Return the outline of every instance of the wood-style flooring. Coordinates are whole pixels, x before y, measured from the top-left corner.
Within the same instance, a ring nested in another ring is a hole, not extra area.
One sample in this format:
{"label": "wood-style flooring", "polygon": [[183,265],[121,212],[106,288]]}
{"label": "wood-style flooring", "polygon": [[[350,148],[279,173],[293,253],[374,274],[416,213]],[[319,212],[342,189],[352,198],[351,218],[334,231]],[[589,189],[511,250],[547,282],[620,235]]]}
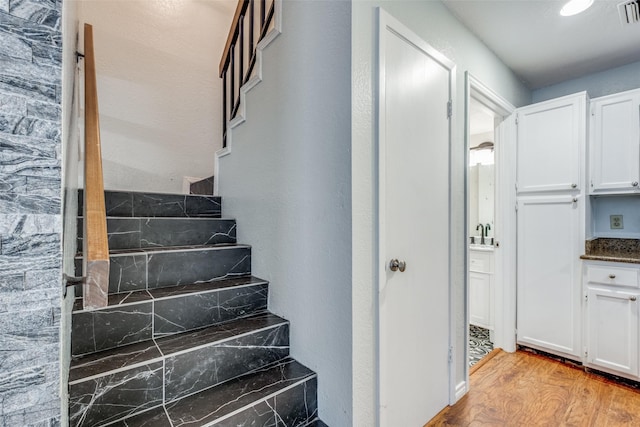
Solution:
{"label": "wood-style flooring", "polygon": [[470,379],[470,391],[456,404],[443,410],[425,426],[591,426],[640,426],[640,391],[542,356],[520,351],[513,353],[497,351],[496,355],[476,369]]}

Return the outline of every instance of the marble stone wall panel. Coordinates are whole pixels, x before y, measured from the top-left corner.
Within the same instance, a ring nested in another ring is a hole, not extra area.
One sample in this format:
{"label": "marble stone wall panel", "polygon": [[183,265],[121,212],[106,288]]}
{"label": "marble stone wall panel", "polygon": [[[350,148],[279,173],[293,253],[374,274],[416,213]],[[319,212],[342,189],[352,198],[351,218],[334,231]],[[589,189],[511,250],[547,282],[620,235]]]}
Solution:
{"label": "marble stone wall panel", "polygon": [[57,0],[0,0],[0,326],[0,426],[58,426],[61,420],[59,364],[61,305],[61,159],[61,109],[60,105],[61,81],[61,42],[60,21],[62,2]]}
{"label": "marble stone wall panel", "polygon": [[60,11],[58,11],[56,2],[52,0],[12,0],[9,5],[9,13],[14,16],[49,27],[56,30],[60,29],[61,17]]}
{"label": "marble stone wall panel", "polygon": [[[27,100],[23,97],[16,96],[10,94],[0,93],[0,114],[18,114],[27,115]],[[0,43],[3,43],[1,32],[0,34]]]}
{"label": "marble stone wall panel", "polygon": [[7,426],[27,426],[55,416],[59,413],[59,403],[58,399],[60,383],[58,361],[54,363],[32,367],[21,370],[14,370],[0,375],[0,420]]}
{"label": "marble stone wall panel", "polygon": [[[6,114],[0,114],[0,132],[10,134],[27,136],[37,138],[59,141],[61,135],[61,131],[59,124],[47,120],[43,120],[30,117]],[[0,60],[0,62],[0,68],[2,65]]]}
{"label": "marble stone wall panel", "polygon": [[[50,28],[28,20],[10,15],[12,14],[0,12],[0,32],[8,33],[33,42],[39,42],[56,48],[60,48],[62,44],[62,35],[60,31]],[[61,4],[57,7],[61,10]]]}
{"label": "marble stone wall panel", "polygon": [[214,280],[250,274],[251,270],[251,253],[249,247],[237,247],[236,248],[205,250],[196,250],[180,252],[150,253],[148,260],[148,288],[154,288]]}
{"label": "marble stone wall panel", "polygon": [[200,391],[285,358],[289,354],[288,325],[284,324],[277,327],[259,331],[234,339],[167,358],[165,362],[165,401],[171,401]]}
{"label": "marble stone wall panel", "polygon": [[98,310],[74,313],[72,317],[72,355],[77,356],[117,347],[150,339],[152,335],[152,302],[144,303]]}
{"label": "marble stone wall panel", "polygon": [[35,100],[27,100],[26,105],[26,115],[31,117],[58,122],[60,121],[61,117],[61,108],[59,105],[51,103],[43,102]]}
{"label": "marble stone wall panel", "polygon": [[56,325],[51,327],[45,327],[37,331],[27,331],[7,333],[0,333],[0,364],[0,372],[9,372],[15,370],[21,370],[36,366],[53,363],[57,362],[59,347],[59,329]]}
{"label": "marble stone wall panel", "polygon": [[113,427],[173,427],[166,414],[164,407],[159,407],[137,415],[117,422],[110,425]]}
{"label": "marble stone wall panel", "polygon": [[71,426],[85,426],[90,427],[115,421],[130,414],[161,405],[163,401],[162,362],[156,362],[146,365],[69,385],[69,397],[70,401],[69,416]]}
{"label": "marble stone wall panel", "polygon": [[25,61],[31,61],[33,56],[33,52],[29,43],[25,40],[15,35],[3,32],[0,32],[0,45],[2,48],[0,54],[12,58]]}

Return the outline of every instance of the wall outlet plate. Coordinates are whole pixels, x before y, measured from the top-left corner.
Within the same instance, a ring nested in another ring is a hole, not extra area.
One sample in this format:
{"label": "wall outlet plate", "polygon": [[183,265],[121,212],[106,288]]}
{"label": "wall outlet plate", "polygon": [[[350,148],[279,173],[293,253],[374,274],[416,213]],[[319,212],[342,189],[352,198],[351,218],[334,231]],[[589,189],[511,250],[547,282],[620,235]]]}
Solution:
{"label": "wall outlet plate", "polygon": [[623,215],[610,215],[610,228],[613,229],[623,229]]}

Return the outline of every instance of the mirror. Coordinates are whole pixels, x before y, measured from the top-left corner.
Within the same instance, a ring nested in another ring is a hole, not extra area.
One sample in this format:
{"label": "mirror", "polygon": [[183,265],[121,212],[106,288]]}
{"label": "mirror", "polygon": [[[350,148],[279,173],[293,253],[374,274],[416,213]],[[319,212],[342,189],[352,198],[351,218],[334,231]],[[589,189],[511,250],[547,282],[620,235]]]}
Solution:
{"label": "mirror", "polygon": [[471,97],[470,110],[470,131],[469,174],[469,234],[472,238],[472,243],[481,244],[480,237],[484,231],[484,244],[493,245],[495,186],[495,179],[494,130],[494,115]]}

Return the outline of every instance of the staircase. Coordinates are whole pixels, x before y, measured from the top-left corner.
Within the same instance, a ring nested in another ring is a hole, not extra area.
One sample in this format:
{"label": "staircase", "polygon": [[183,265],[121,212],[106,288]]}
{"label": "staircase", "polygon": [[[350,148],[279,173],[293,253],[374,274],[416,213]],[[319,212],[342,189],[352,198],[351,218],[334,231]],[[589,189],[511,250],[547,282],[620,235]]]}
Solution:
{"label": "staircase", "polygon": [[[69,376],[69,417],[71,426],[275,426],[326,426],[317,417],[317,377],[315,373],[289,357],[289,322],[267,311],[268,282],[251,275],[251,247],[236,243],[236,220],[222,218],[220,197],[106,191],[105,196],[111,267],[108,307],[84,312],[81,297],[76,302],[72,316],[72,359]],[[77,268],[82,266],[78,257]]]}

